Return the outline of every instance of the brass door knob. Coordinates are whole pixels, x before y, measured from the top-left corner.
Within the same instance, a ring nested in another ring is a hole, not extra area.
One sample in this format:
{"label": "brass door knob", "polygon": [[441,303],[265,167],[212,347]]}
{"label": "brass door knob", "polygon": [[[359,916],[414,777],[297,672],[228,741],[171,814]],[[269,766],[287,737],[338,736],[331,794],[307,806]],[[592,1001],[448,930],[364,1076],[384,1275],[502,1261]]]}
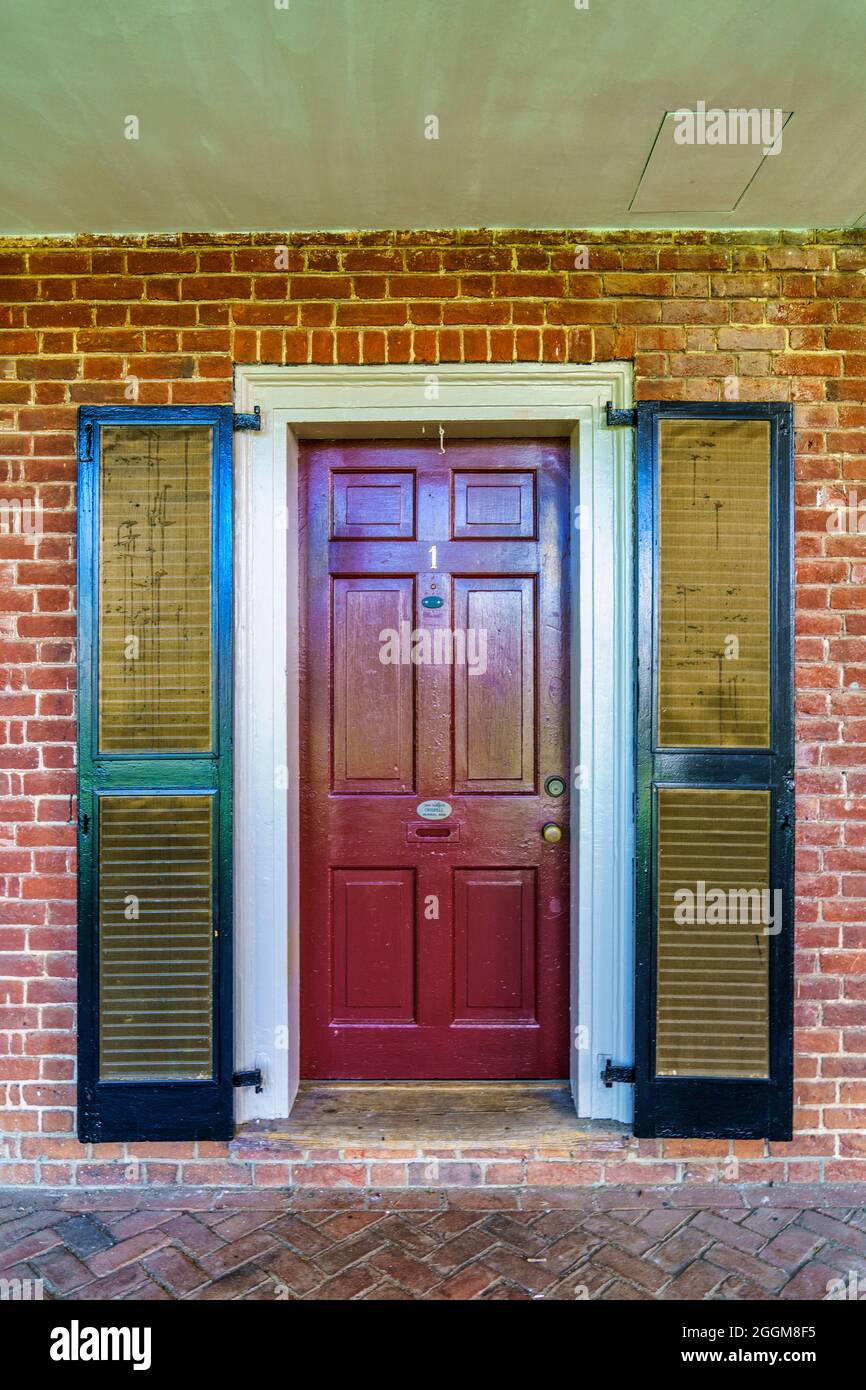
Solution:
{"label": "brass door knob", "polygon": [[551,844],[559,843],[563,837],[562,827],[552,821],[543,826],[541,834],[546,843]]}

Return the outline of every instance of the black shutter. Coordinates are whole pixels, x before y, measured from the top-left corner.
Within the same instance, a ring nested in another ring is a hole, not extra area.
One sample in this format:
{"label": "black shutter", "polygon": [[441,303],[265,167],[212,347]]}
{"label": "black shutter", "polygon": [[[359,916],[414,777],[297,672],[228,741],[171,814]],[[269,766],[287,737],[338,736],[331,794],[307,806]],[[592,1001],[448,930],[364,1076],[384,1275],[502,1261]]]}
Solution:
{"label": "black shutter", "polygon": [[638,405],[637,514],[637,721],[635,1133],[640,1136],[791,1138],[792,1125],[793,905],[792,406],[777,404],[687,404],[647,402]]}
{"label": "black shutter", "polygon": [[231,407],[82,407],[79,414],[78,575],[79,625],[79,1137],[89,1141],[224,1139],[232,1135],[231,787],[231,505],[232,414]]}

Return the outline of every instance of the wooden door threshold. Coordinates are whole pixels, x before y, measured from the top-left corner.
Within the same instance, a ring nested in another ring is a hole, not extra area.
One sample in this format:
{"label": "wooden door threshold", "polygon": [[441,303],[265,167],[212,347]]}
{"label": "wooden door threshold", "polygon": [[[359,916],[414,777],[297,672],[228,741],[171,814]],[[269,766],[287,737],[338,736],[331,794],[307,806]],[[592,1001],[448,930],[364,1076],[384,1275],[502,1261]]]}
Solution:
{"label": "wooden door threshold", "polygon": [[619,1147],[628,1132],[627,1127],[608,1121],[581,1120],[576,1116],[568,1083],[559,1081],[520,1082],[432,1081],[302,1082],[291,1116],[287,1120],[264,1121],[244,1126],[243,1134],[273,1143],[283,1141],[299,1149],[318,1147],[341,1150],[347,1147],[403,1147],[414,1150],[445,1149],[515,1148],[528,1153],[539,1149],[565,1151],[610,1139]]}

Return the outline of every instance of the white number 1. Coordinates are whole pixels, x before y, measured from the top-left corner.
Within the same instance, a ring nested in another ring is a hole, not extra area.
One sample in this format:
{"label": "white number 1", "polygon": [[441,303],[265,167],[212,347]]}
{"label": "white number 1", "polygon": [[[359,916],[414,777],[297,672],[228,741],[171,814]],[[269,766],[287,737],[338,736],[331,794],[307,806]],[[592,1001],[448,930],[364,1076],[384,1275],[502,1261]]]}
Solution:
{"label": "white number 1", "polygon": [[437,567],[437,548],[434,544],[430,549],[431,562],[431,566],[434,571]]}

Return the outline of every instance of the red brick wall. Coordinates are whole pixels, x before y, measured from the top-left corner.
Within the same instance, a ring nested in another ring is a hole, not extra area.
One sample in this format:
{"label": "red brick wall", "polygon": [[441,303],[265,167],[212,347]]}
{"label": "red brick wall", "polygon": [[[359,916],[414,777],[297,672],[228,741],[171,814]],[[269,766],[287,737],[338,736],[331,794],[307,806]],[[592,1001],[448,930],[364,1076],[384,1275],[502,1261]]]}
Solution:
{"label": "red brick wall", "polygon": [[[42,500],[43,538],[0,534],[0,1013],[1,1183],[311,1181],[308,1162],[251,1145],[79,1146],[74,1139],[74,850],[73,845],[74,429],[77,405],[131,400],[134,377],[140,403],[230,403],[234,363],[419,363],[419,371],[438,361],[633,360],[641,398],[792,400],[796,410],[798,598],[798,834],[796,1138],[793,1144],[597,1141],[557,1161],[560,1181],[843,1180],[866,1178],[866,537],[827,532],[828,507],[851,489],[866,497],[866,233],[495,233],[471,232],[200,236],[0,242],[0,497]],[[492,1154],[468,1160],[472,1182],[538,1179],[532,1160],[498,1164]],[[345,1167],[344,1181],[358,1182],[361,1170],[350,1155],[318,1155]],[[404,1181],[407,1170],[396,1155],[390,1180]],[[411,1181],[437,1180],[434,1168],[423,1168]]]}

